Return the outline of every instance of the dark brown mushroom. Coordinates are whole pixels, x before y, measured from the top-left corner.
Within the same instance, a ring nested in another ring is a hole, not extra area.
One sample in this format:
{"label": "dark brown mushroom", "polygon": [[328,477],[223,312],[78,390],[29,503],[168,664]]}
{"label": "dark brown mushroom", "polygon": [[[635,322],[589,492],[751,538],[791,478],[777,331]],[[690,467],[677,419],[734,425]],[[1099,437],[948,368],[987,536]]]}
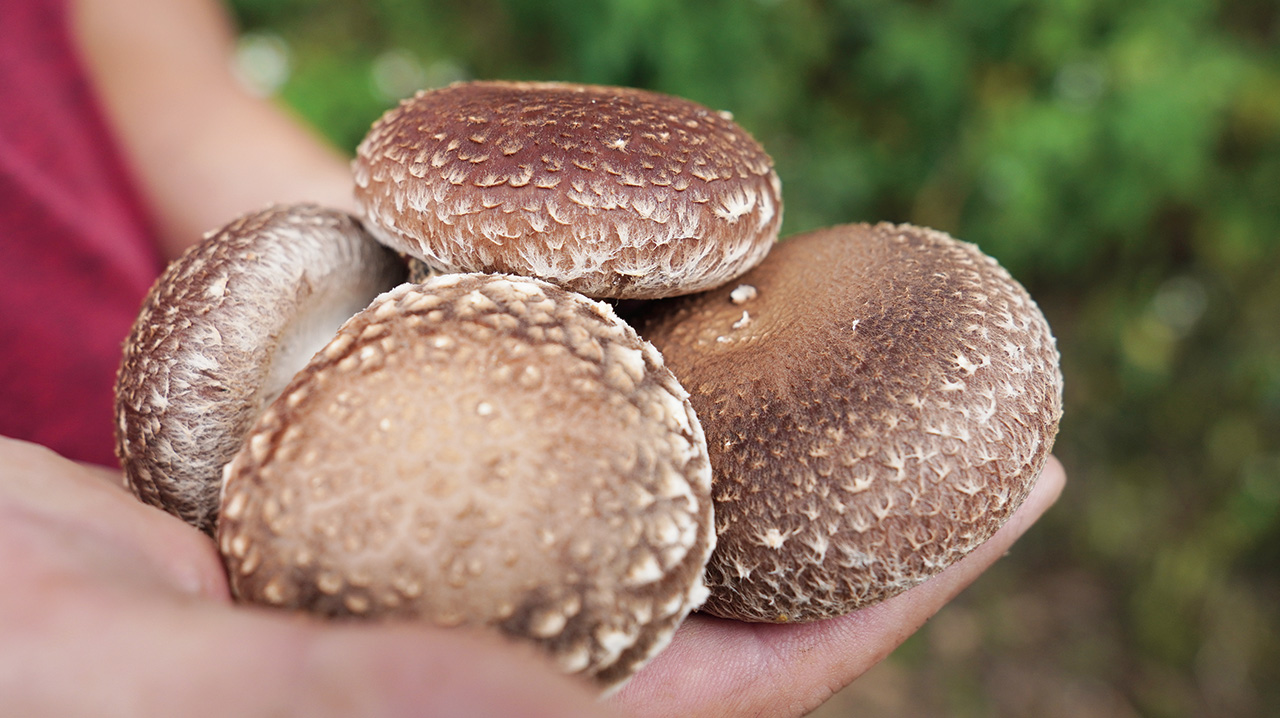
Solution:
{"label": "dark brown mushroom", "polygon": [[261,411],[341,324],[404,277],[404,266],[394,254],[369,237],[352,217],[337,211],[302,205],[273,207],[242,216],[204,239],[168,267],[152,288],[127,340],[116,387],[117,451],[129,486],[142,500],[172,513],[210,533],[216,520],[222,469],[239,448],[244,434]]}
{"label": "dark brown mushroom", "polygon": [[241,599],[338,617],[413,618],[445,626],[490,627],[540,646],[564,669],[609,688],[620,684],[668,641],[677,626],[706,596],[702,573],[713,543],[709,465],[702,433],[685,393],[655,351],[605,305],[537,280],[503,275],[452,274],[400,286],[354,317],[264,412],[227,470],[219,538],[233,590]]}
{"label": "dark brown mushroom", "polygon": [[1054,339],[1039,309],[1019,284],[974,246],[928,229],[884,224],[841,226],[784,240],[760,266],[734,283],[702,295],[661,302],[641,328],[688,390],[708,439],[719,542],[708,568],[709,600],[703,609],[715,615],[752,621],[802,621],[834,616],[899,593],[951,565],[992,535],[1028,494],[1051,450],[1061,413],[1062,378]]}
{"label": "dark brown mushroom", "polygon": [[721,285],[760,262],[776,239],[781,217],[780,183],[765,150],[727,116],[684,99],[635,89],[556,83],[475,82],[419,93],[379,119],[360,146],[355,164],[356,196],[370,222],[371,230],[392,248],[416,256],[441,271],[502,272],[538,277],[592,297],[651,298],[690,293]]}

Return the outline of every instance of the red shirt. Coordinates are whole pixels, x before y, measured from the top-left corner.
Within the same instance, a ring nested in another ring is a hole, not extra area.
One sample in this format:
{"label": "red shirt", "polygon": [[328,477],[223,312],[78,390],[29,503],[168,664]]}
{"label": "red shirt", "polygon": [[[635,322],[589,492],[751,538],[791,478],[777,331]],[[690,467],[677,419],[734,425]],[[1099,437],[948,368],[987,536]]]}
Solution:
{"label": "red shirt", "polygon": [[3,0],[0,4],[0,196],[0,434],[38,442],[74,459],[116,466],[113,450],[113,385],[123,343],[147,289],[163,265],[154,235],[71,38],[66,0]]}

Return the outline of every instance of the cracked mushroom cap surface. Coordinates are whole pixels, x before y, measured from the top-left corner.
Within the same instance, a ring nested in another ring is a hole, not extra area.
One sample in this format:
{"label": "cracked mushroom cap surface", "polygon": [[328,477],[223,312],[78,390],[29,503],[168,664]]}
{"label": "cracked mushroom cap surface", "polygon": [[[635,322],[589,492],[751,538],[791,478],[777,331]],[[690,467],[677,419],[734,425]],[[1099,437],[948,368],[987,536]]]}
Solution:
{"label": "cracked mushroom cap surface", "polygon": [[706,572],[712,595],[702,610],[722,617],[772,622],[813,620],[838,615],[899,593],[954,563],[992,535],[1029,493],[1050,452],[1061,414],[1062,377],[1054,338],[1037,305],[1003,268],[972,245],[913,225],[845,225],[785,239],[757,269],[720,290],[661,303],[640,327],[687,389],[706,433],[711,458],[718,545]]}
{"label": "cracked mushroom cap surface", "polygon": [[160,507],[210,534],[216,521],[222,468],[231,459],[256,417],[314,352],[331,338],[341,324],[403,278],[403,263],[375,240],[348,214],[311,205],[275,206],[241,216],[204,238],[167,267],[150,290],[126,342],[116,385],[116,449],[129,487],[142,501]]}
{"label": "cracked mushroom cap surface", "polygon": [[606,688],[618,686],[668,641],[677,624],[707,596],[702,573],[714,541],[709,466],[702,432],[685,394],[656,352],[606,306],[537,280],[504,275],[455,274],[399,286],[351,320],[262,416],[226,472],[219,542],[235,594],[245,600],[339,617],[410,618],[445,626],[489,627],[541,647],[565,672],[581,675]]}
{"label": "cracked mushroom cap surface", "polygon": [[472,82],[420,93],[382,116],[359,146],[354,166],[356,197],[380,240],[447,272],[501,272],[537,277],[593,297],[644,299],[685,294],[721,285],[758,263],[775,243],[781,220],[781,186],[768,154],[728,115],[680,98],[636,89],[560,83]]}

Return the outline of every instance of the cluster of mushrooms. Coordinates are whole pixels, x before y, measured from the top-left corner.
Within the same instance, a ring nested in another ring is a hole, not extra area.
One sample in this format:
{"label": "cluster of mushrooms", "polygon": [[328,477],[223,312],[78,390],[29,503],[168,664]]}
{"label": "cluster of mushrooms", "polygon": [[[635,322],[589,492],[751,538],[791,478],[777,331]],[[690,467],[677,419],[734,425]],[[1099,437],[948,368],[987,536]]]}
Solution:
{"label": "cluster of mushrooms", "polygon": [[664,646],[691,610],[747,621],[807,621],[836,616],[904,591],[958,560],[992,535],[1025,498],[1047,459],[1060,419],[1062,381],[1054,338],[1033,300],[992,258],[940,232],[906,225],[844,225],[776,241],[783,209],[780,184],[768,154],[727,115],[682,99],[639,90],[553,83],[475,82],[417,94],[375,122],[353,165],[360,217],[310,205],[272,207],[231,221],[171,264],[152,289],[128,340],[117,386],[117,450],[133,492],[216,537],[237,599],[334,617],[409,618],[444,626],[488,627],[537,645],[563,670],[615,689]]}

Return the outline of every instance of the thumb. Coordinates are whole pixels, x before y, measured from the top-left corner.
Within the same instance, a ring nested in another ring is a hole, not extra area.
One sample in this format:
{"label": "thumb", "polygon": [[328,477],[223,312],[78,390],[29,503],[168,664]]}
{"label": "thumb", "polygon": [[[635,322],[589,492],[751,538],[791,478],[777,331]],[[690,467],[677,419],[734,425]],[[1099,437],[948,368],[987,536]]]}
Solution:
{"label": "thumb", "polygon": [[133,609],[117,604],[80,634],[74,661],[63,661],[63,685],[76,685],[74,691],[59,691],[36,704],[49,707],[87,699],[86,710],[55,711],[49,714],[144,717],[181,715],[195,718],[233,715],[250,718],[303,715],[309,718],[443,716],[589,717],[609,715],[590,688],[552,671],[546,663],[522,647],[505,644],[494,638],[406,624],[336,624],[274,611],[196,601]]}
{"label": "thumb", "polygon": [[403,625],[376,626],[310,627],[306,638],[295,647],[285,681],[272,689],[280,696],[302,697],[305,709],[298,712],[310,716],[518,716],[556,718],[564,716],[609,716],[609,711],[595,699],[593,688],[556,673],[531,651],[490,638],[449,630],[439,630]]}

